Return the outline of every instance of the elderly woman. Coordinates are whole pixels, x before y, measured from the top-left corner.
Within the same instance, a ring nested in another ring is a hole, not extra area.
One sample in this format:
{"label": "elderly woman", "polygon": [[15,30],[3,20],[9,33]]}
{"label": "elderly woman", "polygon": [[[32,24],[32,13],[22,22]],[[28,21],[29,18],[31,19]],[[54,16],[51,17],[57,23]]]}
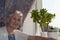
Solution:
{"label": "elderly woman", "polygon": [[[19,34],[17,34],[18,33],[18,31],[14,31],[14,30],[19,30],[20,27],[22,26],[22,18],[23,18],[23,14],[20,11],[15,11],[15,12],[13,12],[8,15],[7,16],[6,26],[5,27],[2,27],[0,28],[0,40],[20,40],[20,37],[18,36]],[[25,38],[25,40],[27,40],[27,38]],[[23,39],[24,40],[24,38]],[[16,32],[17,32],[17,33]]]}

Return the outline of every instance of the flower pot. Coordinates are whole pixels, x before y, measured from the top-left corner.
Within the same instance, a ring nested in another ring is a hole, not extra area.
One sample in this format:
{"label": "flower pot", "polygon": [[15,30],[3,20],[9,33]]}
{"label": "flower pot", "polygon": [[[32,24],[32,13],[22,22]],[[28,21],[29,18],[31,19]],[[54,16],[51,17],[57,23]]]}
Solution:
{"label": "flower pot", "polygon": [[48,32],[48,37],[51,38],[57,39],[58,37],[58,33],[56,32]]}
{"label": "flower pot", "polygon": [[43,37],[48,37],[47,32],[42,32],[41,35]]}

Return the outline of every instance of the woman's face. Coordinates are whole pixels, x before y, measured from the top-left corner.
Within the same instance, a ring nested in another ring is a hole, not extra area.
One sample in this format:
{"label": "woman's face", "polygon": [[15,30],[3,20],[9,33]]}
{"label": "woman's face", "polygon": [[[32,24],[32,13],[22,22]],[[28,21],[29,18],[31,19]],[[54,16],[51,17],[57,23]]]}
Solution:
{"label": "woman's face", "polygon": [[20,21],[21,18],[19,14],[14,14],[11,18],[11,19],[9,24],[11,28],[15,29],[19,28],[20,24],[21,19]]}

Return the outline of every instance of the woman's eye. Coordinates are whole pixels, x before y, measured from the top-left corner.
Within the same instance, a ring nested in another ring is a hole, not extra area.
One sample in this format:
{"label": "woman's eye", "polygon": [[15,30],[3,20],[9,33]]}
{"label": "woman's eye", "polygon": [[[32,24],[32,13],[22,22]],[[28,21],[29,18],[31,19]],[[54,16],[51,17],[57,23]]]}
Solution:
{"label": "woman's eye", "polygon": [[20,19],[17,20],[20,21]]}
{"label": "woman's eye", "polygon": [[16,20],[16,18],[12,18],[15,20]]}

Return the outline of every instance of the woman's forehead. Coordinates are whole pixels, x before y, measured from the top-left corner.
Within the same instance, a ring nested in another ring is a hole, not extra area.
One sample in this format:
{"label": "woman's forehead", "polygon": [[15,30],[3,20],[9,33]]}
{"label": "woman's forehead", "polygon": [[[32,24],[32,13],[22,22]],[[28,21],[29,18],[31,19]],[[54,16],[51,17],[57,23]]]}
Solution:
{"label": "woman's forehead", "polygon": [[13,17],[22,17],[18,14],[14,14]]}
{"label": "woman's forehead", "polygon": [[10,18],[14,18],[12,17],[16,18],[20,18],[21,16],[20,15],[15,13],[16,14],[13,14],[9,15],[8,19]]}

